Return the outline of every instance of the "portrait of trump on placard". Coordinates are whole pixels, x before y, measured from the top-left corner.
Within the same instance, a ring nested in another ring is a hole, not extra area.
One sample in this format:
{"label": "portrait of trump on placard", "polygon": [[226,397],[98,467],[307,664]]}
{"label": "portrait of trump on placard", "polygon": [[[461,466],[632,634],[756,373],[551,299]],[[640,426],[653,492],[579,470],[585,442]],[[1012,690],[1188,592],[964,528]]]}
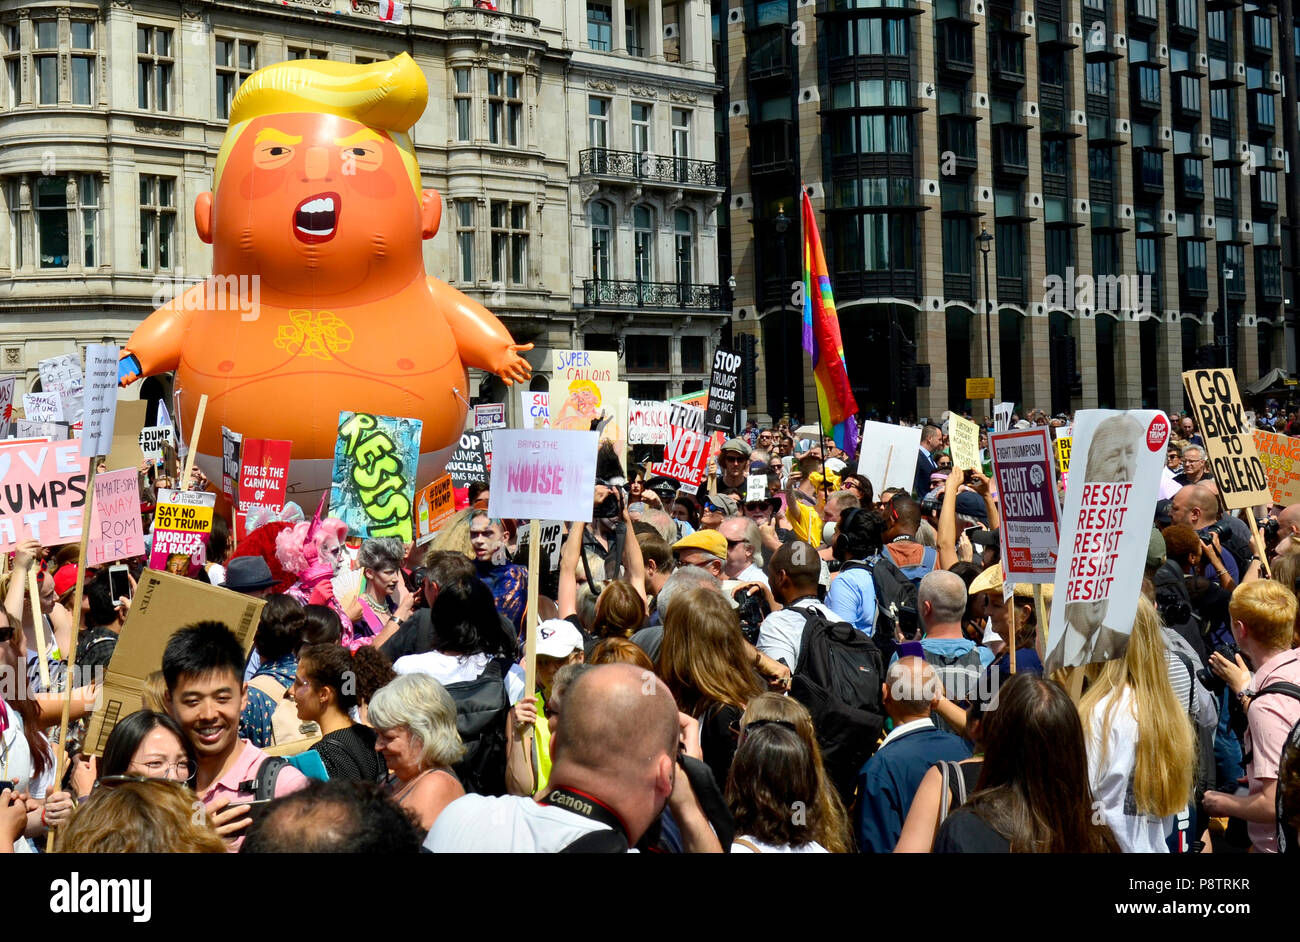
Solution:
{"label": "portrait of trump on placard", "polygon": [[1073,441],[1075,456],[1065,497],[1060,546],[1054,583],[1055,605],[1051,614],[1045,672],[1123,657],[1132,627],[1149,542],[1164,450],[1171,426],[1163,413],[1141,410],[1126,411],[1088,410],[1077,413]]}

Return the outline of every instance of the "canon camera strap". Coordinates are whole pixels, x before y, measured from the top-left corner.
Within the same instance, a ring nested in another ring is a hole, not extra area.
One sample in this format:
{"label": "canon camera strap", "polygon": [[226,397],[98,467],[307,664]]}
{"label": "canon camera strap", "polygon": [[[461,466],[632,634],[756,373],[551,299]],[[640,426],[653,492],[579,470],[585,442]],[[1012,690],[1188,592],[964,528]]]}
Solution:
{"label": "canon camera strap", "polygon": [[555,787],[545,797],[538,800],[541,805],[558,807],[598,823],[613,831],[618,836],[624,850],[630,845],[625,826],[617,814],[597,799],[577,790],[564,787]]}

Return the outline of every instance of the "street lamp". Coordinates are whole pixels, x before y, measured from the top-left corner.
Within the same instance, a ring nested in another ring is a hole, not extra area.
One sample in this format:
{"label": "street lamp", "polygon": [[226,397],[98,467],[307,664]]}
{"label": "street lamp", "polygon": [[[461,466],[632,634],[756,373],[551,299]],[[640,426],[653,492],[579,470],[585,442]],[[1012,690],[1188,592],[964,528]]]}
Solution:
{"label": "street lamp", "polygon": [[779,204],[777,217],[774,221],[774,227],[777,234],[781,276],[780,281],[781,314],[780,322],[783,335],[782,354],[784,358],[784,390],[783,415],[788,422],[790,414],[789,395],[791,385],[790,368],[791,356],[787,345],[790,339],[786,314],[786,300],[787,260],[785,246],[785,235],[790,225],[790,219],[784,214],[783,204]]}
{"label": "street lamp", "polygon": [[1227,283],[1234,278],[1234,270],[1230,265],[1224,264],[1221,270],[1220,287],[1222,320],[1223,318],[1224,336],[1225,367],[1230,369],[1234,367],[1231,348],[1232,340],[1232,331],[1230,323],[1227,300]]}
{"label": "street lamp", "polygon": [[[988,377],[993,378],[991,338],[991,323],[993,308],[990,290],[989,273],[989,256],[994,237],[987,232],[986,226],[982,224],[981,231],[976,240],[983,259],[984,294],[986,307],[986,347],[988,370]],[[991,396],[988,402],[988,415],[990,419],[993,414],[993,400]]]}

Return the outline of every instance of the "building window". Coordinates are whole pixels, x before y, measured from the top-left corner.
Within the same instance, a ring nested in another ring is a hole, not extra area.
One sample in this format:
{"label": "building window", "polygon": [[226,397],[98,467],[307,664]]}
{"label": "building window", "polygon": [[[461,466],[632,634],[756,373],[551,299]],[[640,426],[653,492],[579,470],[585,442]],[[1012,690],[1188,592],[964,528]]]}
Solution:
{"label": "building window", "polygon": [[1231,116],[1230,107],[1230,94],[1227,88],[1212,88],[1210,92],[1210,111],[1212,119],[1230,120]]}
{"label": "building window", "polygon": [[288,47],[287,53],[287,59],[291,61],[307,59],[315,59],[320,60],[327,59],[327,53],[323,51],[315,50],[308,48]]}
{"label": "building window", "polygon": [[691,131],[692,111],[688,109],[675,108],[671,109],[672,144],[672,157],[685,159],[691,157]]}
{"label": "building window", "polygon": [[612,208],[607,203],[593,202],[589,211],[591,242],[592,268],[592,277],[603,282],[611,279]]}
{"label": "building window", "polygon": [[73,51],[71,58],[71,103],[78,105],[90,105],[97,103],[96,68],[97,59],[93,52],[95,48],[95,23],[91,21],[74,20],[70,23],[71,43]]}
{"label": "building window", "polygon": [[[1115,274],[1118,269],[1118,238],[1114,233],[1098,232],[1094,231],[1092,239],[1094,271],[1097,276]],[[1094,226],[1096,221],[1094,216]]]}
{"label": "building window", "polygon": [[21,51],[19,27],[15,25],[3,25],[3,32],[5,43],[6,101],[10,109],[17,108],[21,101]]}
{"label": "building window", "polygon": [[1276,206],[1278,201],[1277,171],[1262,169],[1256,172],[1259,202]]}
{"label": "building window", "polygon": [[35,176],[31,210],[22,209],[21,184],[15,180],[9,188],[10,220],[12,237],[11,260],[13,267],[21,269],[27,264],[29,249],[34,246],[39,269],[64,269],[79,262],[87,268],[97,265],[97,247],[100,239],[98,208],[98,179],[93,175],[83,174],[76,176]]}
{"label": "building window", "polygon": [[1206,253],[1206,243],[1198,239],[1179,239],[1179,269],[1180,281],[1189,289],[1203,292],[1207,290]]}
{"label": "building window", "polygon": [[963,216],[951,218],[945,217],[942,222],[943,238],[943,270],[945,274],[970,275],[972,271],[972,263],[974,244],[970,218]]}
{"label": "building window", "polygon": [[836,271],[845,272],[880,271],[914,271],[913,243],[915,232],[914,216],[910,214],[894,214],[874,212],[865,212],[858,214],[845,213],[832,221],[831,229]]}
{"label": "building window", "polygon": [[1207,35],[1210,40],[1221,42],[1227,42],[1226,29],[1226,18],[1223,10],[1217,10],[1213,11],[1207,11],[1206,20]]}
{"label": "building window", "polygon": [[33,64],[37,82],[37,101],[43,105],[58,105],[58,32],[56,20],[43,20],[33,23],[36,50],[49,50],[50,54],[43,55],[38,53],[34,57]]}
{"label": "building window", "polygon": [[633,149],[635,153],[642,155],[652,153],[654,149],[652,145],[652,120],[653,110],[650,104],[639,102],[631,102],[631,122]]}
{"label": "building window", "polygon": [[456,119],[456,140],[460,142],[469,142],[471,138],[471,126],[472,102],[470,97],[471,85],[471,71],[467,68],[454,68],[453,75],[455,96],[454,103]]}
{"label": "building window", "polygon": [[175,178],[141,175],[139,179],[140,223],[140,268],[146,271],[166,271],[172,269],[174,262],[174,240],[176,216]]}
{"label": "building window", "polygon": [[829,124],[832,154],[836,156],[863,153],[893,153],[902,154],[911,152],[911,116],[903,114],[856,114],[852,115],[832,115]]}
{"label": "building window", "polygon": [[705,369],[705,338],[701,336],[682,336],[681,341],[681,364],[683,373],[703,373]]}
{"label": "building window", "polygon": [[830,58],[881,54],[904,57],[909,55],[910,46],[908,20],[904,19],[863,18],[847,19],[833,25],[833,21],[827,21],[829,54]]}
{"label": "building window", "polygon": [[1072,230],[1063,228],[1052,227],[1045,230],[1045,247],[1046,273],[1061,278],[1065,277],[1067,268],[1071,267],[1073,263]]}
{"label": "building window", "polygon": [[9,211],[10,255],[10,268],[17,271],[23,268],[29,253],[23,250],[30,233],[24,230],[28,224],[27,213],[20,210],[21,200],[21,183],[15,179],[10,179],[5,183],[6,199]]}
{"label": "building window", "polygon": [[588,126],[589,136],[588,143],[590,147],[603,149],[608,147],[608,119],[610,103],[609,99],[591,96],[588,101]]}
{"label": "building window", "polygon": [[249,41],[217,37],[215,48],[217,91],[217,112],[219,118],[228,119],[230,115],[230,108],[235,92],[245,79],[256,69],[257,51],[257,44]]}
{"label": "building window", "polygon": [[520,75],[499,71],[488,71],[488,91],[489,143],[510,145],[519,147],[522,110],[521,89],[521,79]]}
{"label": "building window", "polygon": [[653,282],[655,278],[655,250],[654,215],[651,207],[639,205],[634,208],[633,215],[636,274],[638,282]]}
{"label": "building window", "polygon": [[137,27],[137,104],[140,109],[167,112],[171,111],[172,94],[171,87],[174,64],[172,57],[172,30],[152,27]]}
{"label": "building window", "polygon": [[462,282],[473,283],[475,279],[475,267],[474,260],[475,238],[473,215],[473,203],[468,200],[457,200],[456,204],[457,244],[459,268],[459,277]]}
{"label": "building window", "polygon": [[694,219],[690,211],[678,209],[674,215],[674,232],[677,279],[678,285],[687,285],[693,283],[694,261]]}
{"label": "building window", "polygon": [[1107,95],[1109,91],[1109,63],[1103,62],[1087,62],[1085,70],[1085,85],[1087,94]]}
{"label": "building window", "polygon": [[590,49],[601,51],[610,51],[612,38],[612,14],[611,5],[588,1],[587,6],[587,44]]}
{"label": "building window", "polygon": [[640,15],[642,11],[635,9],[625,9],[625,38],[627,51],[631,56],[645,57],[645,49],[642,40],[642,27]]}

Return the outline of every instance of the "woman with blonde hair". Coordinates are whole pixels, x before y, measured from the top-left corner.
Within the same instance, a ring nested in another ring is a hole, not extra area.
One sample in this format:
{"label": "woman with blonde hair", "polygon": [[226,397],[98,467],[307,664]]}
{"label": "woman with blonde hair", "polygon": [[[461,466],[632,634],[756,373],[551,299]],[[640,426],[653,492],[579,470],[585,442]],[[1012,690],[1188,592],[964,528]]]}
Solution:
{"label": "woman with blonde hair", "polygon": [[689,590],[676,597],[666,616],[659,660],[659,673],[677,701],[680,710],[699,720],[703,758],[718,782],[725,782],[737,745],[740,717],[750,700],[764,691],[747,652],[738,617],[728,600],[715,590],[703,587]]}
{"label": "woman with blonde hair", "polygon": [[809,838],[832,853],[847,853],[852,849],[847,815],[839,795],[826,773],[812,718],[806,707],[796,699],[768,691],[750,700],[741,719],[741,741],[749,730],[767,724],[784,725],[794,730],[807,747],[816,784],[815,797],[808,811]]}
{"label": "woman with blonde hair", "polygon": [[111,776],[100,780],[91,796],[74,810],[68,823],[57,831],[56,851],[62,853],[226,853],[226,844],[203,815],[195,815],[194,808],[200,806],[195,793],[182,783],[172,780]]}
{"label": "woman with blonde hair", "polygon": [[1153,604],[1141,595],[1125,656],[1103,664],[1078,707],[1087,737],[1089,774],[1093,795],[1101,812],[1124,852],[1168,853],[1166,839],[1173,830],[1172,817],[1188,807],[1197,763],[1195,735],[1185,705],[1179,701],[1171,685],[1159,619]]}

